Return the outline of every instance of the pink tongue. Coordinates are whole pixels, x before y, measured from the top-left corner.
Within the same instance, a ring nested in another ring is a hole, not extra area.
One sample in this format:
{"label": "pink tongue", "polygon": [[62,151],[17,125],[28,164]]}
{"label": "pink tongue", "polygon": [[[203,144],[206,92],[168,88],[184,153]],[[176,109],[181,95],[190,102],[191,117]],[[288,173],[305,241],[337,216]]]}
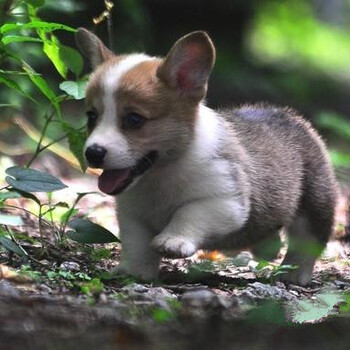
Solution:
{"label": "pink tongue", "polygon": [[116,170],[104,170],[103,172],[100,176],[98,180],[98,186],[101,191],[107,194],[113,194],[115,193],[123,186],[124,182],[128,177],[130,173],[130,169],[118,169]]}

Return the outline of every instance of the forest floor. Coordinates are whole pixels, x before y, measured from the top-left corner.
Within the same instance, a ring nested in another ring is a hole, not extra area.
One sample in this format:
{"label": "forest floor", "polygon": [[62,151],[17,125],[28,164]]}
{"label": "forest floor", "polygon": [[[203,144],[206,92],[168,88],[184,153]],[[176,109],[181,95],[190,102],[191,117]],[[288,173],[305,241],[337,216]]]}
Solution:
{"label": "forest floor", "polygon": [[[76,243],[64,237],[57,237],[50,226],[43,225],[40,233],[37,217],[21,210],[11,211],[21,215],[24,225],[16,229],[22,247],[28,252],[28,256],[20,257],[4,249],[0,251],[0,350],[81,349],[198,349],[350,349],[350,246],[344,239],[344,230],[349,202],[345,190],[337,213],[338,231],[317,263],[311,285],[307,287],[284,284],[276,280],[276,276],[284,271],[279,266],[281,258],[271,263],[254,260],[250,253],[244,252],[234,257],[226,257],[218,252],[200,252],[188,259],[163,260],[159,283],[145,284],[126,276],[112,276],[106,273],[118,264],[120,253],[120,244],[90,245]],[[97,194],[92,194],[83,198],[79,203],[80,214],[85,216],[117,233],[113,199]],[[55,201],[73,202],[77,192],[95,191],[95,179],[87,177],[64,181],[70,188],[56,193]],[[28,199],[13,199],[13,206],[31,209]]]}

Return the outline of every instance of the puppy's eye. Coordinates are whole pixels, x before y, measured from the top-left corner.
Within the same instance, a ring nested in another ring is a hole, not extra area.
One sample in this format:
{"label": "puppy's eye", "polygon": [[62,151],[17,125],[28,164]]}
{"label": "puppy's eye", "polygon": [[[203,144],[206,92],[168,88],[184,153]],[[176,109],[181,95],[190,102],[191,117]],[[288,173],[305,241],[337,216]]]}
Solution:
{"label": "puppy's eye", "polygon": [[95,127],[98,116],[96,112],[92,110],[90,110],[86,112],[87,120],[87,126],[88,130],[92,130]]}
{"label": "puppy's eye", "polygon": [[125,115],[122,120],[122,127],[125,129],[139,129],[144,125],[147,120],[148,119],[136,113],[135,113],[132,112]]}

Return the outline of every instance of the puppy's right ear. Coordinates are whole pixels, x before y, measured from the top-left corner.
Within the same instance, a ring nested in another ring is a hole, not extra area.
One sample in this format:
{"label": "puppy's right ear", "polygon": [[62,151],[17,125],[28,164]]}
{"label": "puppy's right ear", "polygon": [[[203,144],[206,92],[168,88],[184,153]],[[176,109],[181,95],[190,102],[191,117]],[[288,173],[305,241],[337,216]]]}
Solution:
{"label": "puppy's right ear", "polygon": [[79,28],[75,36],[76,42],[79,49],[84,56],[88,59],[93,70],[99,65],[110,58],[114,56],[113,52],[110,51],[97,36],[92,33],[84,28]]}

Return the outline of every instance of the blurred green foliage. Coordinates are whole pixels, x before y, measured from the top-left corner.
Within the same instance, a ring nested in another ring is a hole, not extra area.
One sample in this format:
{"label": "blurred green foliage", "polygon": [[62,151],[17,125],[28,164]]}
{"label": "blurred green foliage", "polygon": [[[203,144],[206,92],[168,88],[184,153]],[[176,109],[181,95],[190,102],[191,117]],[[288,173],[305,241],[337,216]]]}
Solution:
{"label": "blurred green foliage", "polygon": [[350,63],[350,36],[347,28],[342,28],[323,21],[317,18],[312,6],[312,2],[297,0],[290,1],[286,0],[261,2],[252,26],[248,40],[248,44],[251,51],[255,54],[258,59],[271,64],[280,64],[284,65],[297,66],[303,69],[313,69],[318,70],[323,74],[330,75],[334,78],[344,80],[349,80],[350,76],[349,61]]}

